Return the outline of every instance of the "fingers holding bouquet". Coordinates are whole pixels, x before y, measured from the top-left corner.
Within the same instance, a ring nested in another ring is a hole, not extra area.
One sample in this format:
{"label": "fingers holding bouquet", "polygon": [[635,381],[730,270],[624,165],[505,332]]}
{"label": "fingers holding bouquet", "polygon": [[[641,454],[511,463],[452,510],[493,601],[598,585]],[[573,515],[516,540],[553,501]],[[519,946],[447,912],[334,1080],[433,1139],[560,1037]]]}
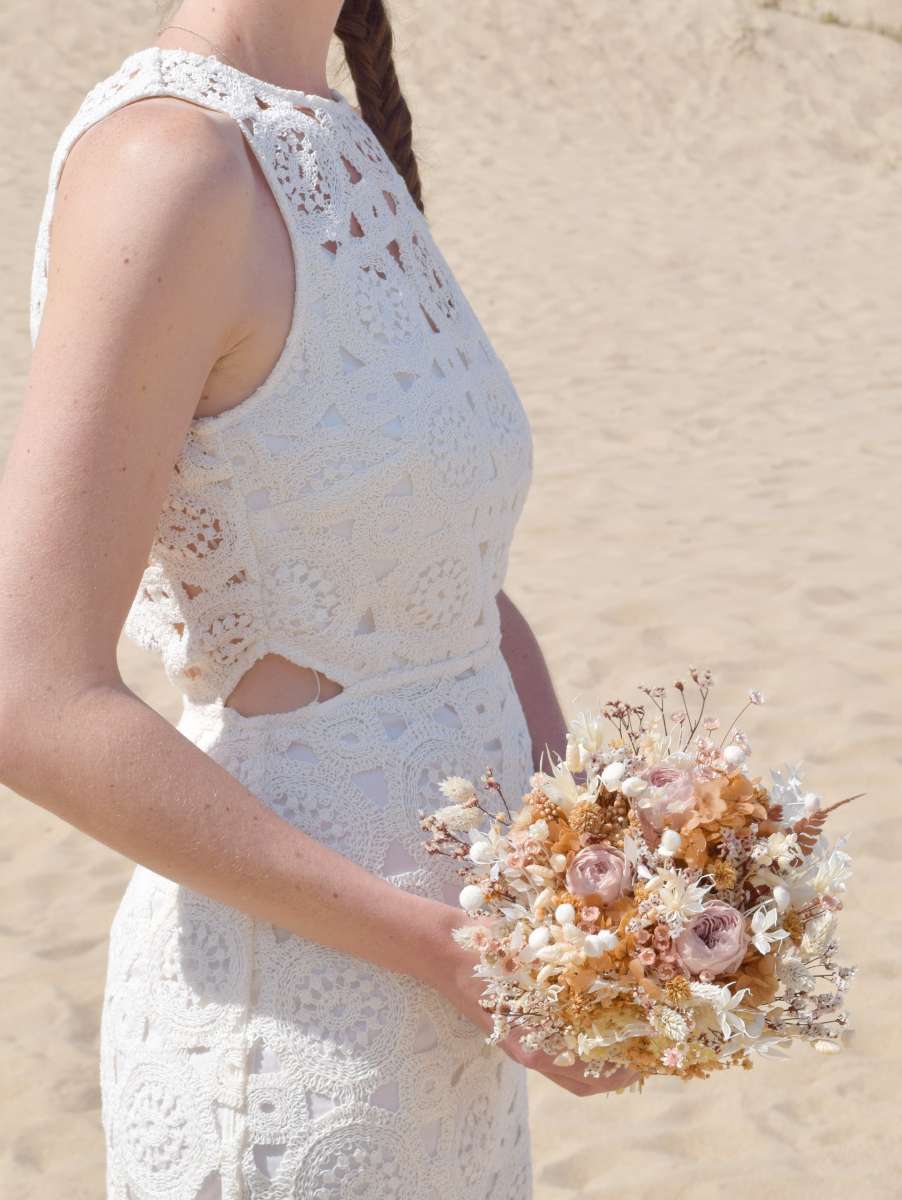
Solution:
{"label": "fingers holding bouquet", "polygon": [[[531,1048],[525,1039],[526,1029],[514,1028],[495,1043],[515,1061],[528,1068],[536,1071],[574,1095],[582,1097],[623,1090],[639,1080],[638,1072],[620,1067],[612,1067],[607,1075],[587,1076],[582,1064],[574,1062],[566,1065],[557,1062],[543,1050]],[[444,975],[444,993],[458,1011],[491,1036],[494,1029],[493,1017],[484,1000],[482,979],[473,969],[479,963],[462,945],[450,946],[451,961]],[[467,939],[453,936],[468,927],[473,931],[490,929],[490,924],[483,918],[471,918],[461,913],[450,927],[454,942]]]}
{"label": "fingers holding bouquet", "polygon": [[[837,965],[837,918],[850,869],[849,855],[822,835],[830,807],[802,787],[798,769],[775,771],[769,787],[749,770],[750,743],[734,721],[717,740],[718,721],[705,715],[711,675],[691,670],[696,696],[679,680],[672,712],[665,688],[643,688],[647,706],[614,701],[571,722],[565,756],[530,777],[531,788],[514,812],[489,769],[478,786],[457,776],[439,784],[449,804],[421,820],[432,852],[459,859],[462,876],[461,907],[470,916],[452,931],[455,942],[476,957],[468,987],[475,1018],[510,1055],[580,1095],[619,1089],[657,1074],[702,1078],[731,1066],[751,1067],[755,1055],[778,1056],[797,1038],[822,1051],[839,1050],[847,1023],[842,1000],[855,968]],[[753,691],[742,713],[763,699]]]}

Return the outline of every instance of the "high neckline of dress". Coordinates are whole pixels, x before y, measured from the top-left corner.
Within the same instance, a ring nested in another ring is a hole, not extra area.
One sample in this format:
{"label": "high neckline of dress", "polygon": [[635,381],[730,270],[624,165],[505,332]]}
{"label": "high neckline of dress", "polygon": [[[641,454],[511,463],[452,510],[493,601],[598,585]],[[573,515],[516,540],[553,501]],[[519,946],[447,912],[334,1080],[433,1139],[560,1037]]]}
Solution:
{"label": "high neckline of dress", "polygon": [[255,76],[211,54],[203,54],[180,47],[165,47],[151,45],[134,52],[125,60],[126,64],[149,53],[186,60],[196,66],[205,65],[210,66],[236,80],[242,81],[256,91],[269,94],[292,104],[305,104],[311,107],[331,109],[349,109],[351,105],[341,91],[331,86],[328,97],[282,86]]}

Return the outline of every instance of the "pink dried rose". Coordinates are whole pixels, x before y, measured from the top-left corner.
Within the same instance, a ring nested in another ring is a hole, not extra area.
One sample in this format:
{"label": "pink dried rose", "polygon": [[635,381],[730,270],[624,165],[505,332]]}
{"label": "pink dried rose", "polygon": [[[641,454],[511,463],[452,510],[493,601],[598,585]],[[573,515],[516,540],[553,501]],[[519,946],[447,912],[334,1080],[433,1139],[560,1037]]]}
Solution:
{"label": "pink dried rose", "polygon": [[678,831],[692,814],[695,806],[695,790],[690,772],[670,767],[653,767],[644,773],[643,777],[655,791],[644,793],[638,802],[640,816],[645,818],[657,832],[669,827]]}
{"label": "pink dried rose", "polygon": [[629,890],[631,880],[630,869],[622,852],[605,844],[589,846],[578,852],[571,861],[566,871],[566,883],[568,891],[575,896],[596,896],[602,905],[611,905]]}
{"label": "pink dried rose", "polygon": [[694,917],[674,941],[674,948],[680,965],[688,974],[715,976],[734,972],[743,960],[748,944],[742,914],[730,905],[720,901],[712,901],[704,905],[703,911]]}

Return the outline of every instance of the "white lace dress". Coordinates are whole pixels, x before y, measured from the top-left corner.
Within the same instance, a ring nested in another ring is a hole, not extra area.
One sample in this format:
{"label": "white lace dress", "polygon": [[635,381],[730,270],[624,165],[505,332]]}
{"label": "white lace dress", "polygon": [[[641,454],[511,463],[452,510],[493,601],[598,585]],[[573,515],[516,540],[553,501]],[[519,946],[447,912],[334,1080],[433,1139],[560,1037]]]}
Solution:
{"label": "white lace dress", "polygon": [[[178,729],[289,822],[411,893],[453,900],[460,884],[450,863],[425,855],[416,812],[442,803],[436,781],[450,772],[476,777],[491,764],[509,795],[521,795],[532,769],[529,732],[501,647],[496,596],[533,471],[530,427],[512,384],[393,165],[355,108],[337,90],[325,98],[281,88],[197,52],[149,47],[135,52],[87,94],[56,146],[37,242],[32,287],[32,340],[37,339],[46,288],[50,217],[65,155],[81,132],[118,107],[146,96],[171,95],[232,115],[258,158],[290,232],[297,279],[292,327],[274,371],[254,393],[226,413],[194,419],[174,469],[169,494],[125,628],[130,638],[157,652],[185,700]],[[529,1200],[531,1193],[525,1074],[434,992],[409,978],[337,953],[194,892],[138,865],[111,926],[101,1041],[102,1119],[107,1142],[107,1200]],[[339,696],[286,713],[245,717],[223,703],[244,672],[267,652],[316,668],[344,685]]]}

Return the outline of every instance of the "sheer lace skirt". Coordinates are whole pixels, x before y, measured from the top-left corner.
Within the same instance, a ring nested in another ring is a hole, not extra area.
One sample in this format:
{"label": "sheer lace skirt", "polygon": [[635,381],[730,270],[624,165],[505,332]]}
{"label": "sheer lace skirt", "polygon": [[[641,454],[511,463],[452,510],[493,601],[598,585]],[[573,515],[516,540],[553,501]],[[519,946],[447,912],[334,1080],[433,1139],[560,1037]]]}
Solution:
{"label": "sheer lace skirt", "polygon": [[[101,1031],[102,1116],[107,1145],[107,1200],[404,1200],[529,1200],[531,1193],[525,1073],[433,991],[414,980],[336,952],[227,907],[137,865],[112,923]],[[529,732],[505,662],[494,647],[447,663],[352,684],[337,697],[287,713],[245,717],[222,704],[186,705],[178,728],[287,821],[407,891],[453,900],[460,886],[452,863],[423,853],[417,813],[444,803],[436,782],[452,772],[476,778],[490,764],[509,797],[519,798],[532,771]]]}

